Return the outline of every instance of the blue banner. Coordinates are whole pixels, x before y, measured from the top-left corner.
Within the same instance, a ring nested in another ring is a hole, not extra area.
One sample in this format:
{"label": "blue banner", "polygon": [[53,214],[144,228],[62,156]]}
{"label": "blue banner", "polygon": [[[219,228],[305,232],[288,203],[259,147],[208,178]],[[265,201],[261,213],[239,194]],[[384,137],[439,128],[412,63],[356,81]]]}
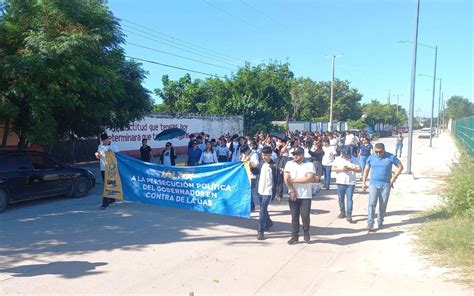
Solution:
{"label": "blue banner", "polygon": [[224,215],[250,218],[250,207],[251,189],[248,171],[244,163],[222,163],[192,167],[166,166],[143,162],[137,159],[121,154],[115,154],[125,200],[159,205]]}

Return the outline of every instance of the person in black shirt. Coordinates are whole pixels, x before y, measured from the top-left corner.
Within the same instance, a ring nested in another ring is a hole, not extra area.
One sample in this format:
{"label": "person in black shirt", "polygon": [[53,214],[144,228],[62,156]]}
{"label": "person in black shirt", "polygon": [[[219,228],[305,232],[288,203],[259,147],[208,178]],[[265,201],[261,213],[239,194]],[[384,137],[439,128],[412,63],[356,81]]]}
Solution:
{"label": "person in black shirt", "polygon": [[147,162],[151,162],[153,158],[152,151],[151,147],[147,145],[147,139],[143,139],[142,141],[142,145],[140,148],[140,160]]}

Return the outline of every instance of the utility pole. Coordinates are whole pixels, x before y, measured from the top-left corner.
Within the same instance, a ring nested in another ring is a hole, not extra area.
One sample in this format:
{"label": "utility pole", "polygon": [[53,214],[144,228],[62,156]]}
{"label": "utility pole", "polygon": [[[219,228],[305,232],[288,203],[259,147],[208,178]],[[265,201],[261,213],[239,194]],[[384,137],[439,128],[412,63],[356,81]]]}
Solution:
{"label": "utility pole", "polygon": [[398,109],[396,109],[397,119],[399,116],[399,94],[397,94],[397,104],[396,108]]}
{"label": "utility pole", "polygon": [[439,138],[440,130],[440,116],[441,98],[442,80],[440,77],[439,91],[438,106],[437,130],[437,135]]}
{"label": "utility pole", "polygon": [[388,95],[388,99],[387,97],[388,105],[390,105],[391,101],[391,91],[389,88]]}
{"label": "utility pole", "polygon": [[415,94],[416,72],[416,63],[417,55],[418,35],[419,16],[420,4],[420,0],[417,0],[416,16],[415,21],[414,39],[413,44],[413,57],[411,79],[410,96],[409,111],[408,126],[409,124],[408,147],[407,169],[406,172],[408,174],[412,174],[411,166],[412,164],[412,157],[413,135],[413,120],[414,106]]}
{"label": "utility pole", "polygon": [[438,47],[436,45],[435,47],[435,53],[434,72],[433,79],[432,98],[431,112],[430,127],[430,138],[429,147],[432,147],[433,129],[433,124],[434,108],[435,90],[436,78],[437,58]]}
{"label": "utility pole", "polygon": [[341,57],[343,55],[337,55],[337,56],[334,53],[332,56],[332,69],[331,71],[332,73],[330,93],[330,111],[329,124],[328,131],[332,131],[333,123],[333,111],[334,91],[334,81],[335,65],[335,61],[336,57]]}

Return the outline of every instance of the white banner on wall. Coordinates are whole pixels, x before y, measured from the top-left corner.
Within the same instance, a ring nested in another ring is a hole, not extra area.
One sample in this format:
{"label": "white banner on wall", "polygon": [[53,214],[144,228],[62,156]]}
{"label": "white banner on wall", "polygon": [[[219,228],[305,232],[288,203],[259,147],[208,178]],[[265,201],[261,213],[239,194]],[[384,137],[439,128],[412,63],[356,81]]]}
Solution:
{"label": "white banner on wall", "polygon": [[[209,134],[211,139],[216,138],[227,133],[232,134],[237,134],[241,135],[243,132],[243,120],[241,116],[212,116],[182,115],[157,114],[144,117],[142,120],[132,122],[129,127],[122,130],[118,130],[110,129],[106,131],[112,141],[118,145],[121,151],[139,150],[143,138],[148,139],[148,145],[152,148],[163,148],[166,142],[172,142],[173,146],[177,147],[182,146],[187,146],[190,134],[202,132]],[[154,138],[161,132],[171,128],[180,128],[187,132],[182,137],[164,141],[155,141]]]}

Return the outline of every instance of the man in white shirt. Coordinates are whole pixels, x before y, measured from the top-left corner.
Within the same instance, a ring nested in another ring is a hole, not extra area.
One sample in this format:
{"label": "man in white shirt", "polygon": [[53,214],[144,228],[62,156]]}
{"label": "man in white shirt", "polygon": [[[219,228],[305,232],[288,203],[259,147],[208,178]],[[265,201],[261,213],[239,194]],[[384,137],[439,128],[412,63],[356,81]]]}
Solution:
{"label": "man in white shirt", "polygon": [[251,163],[251,171],[256,177],[255,184],[256,182],[257,195],[259,207],[259,213],[258,240],[264,240],[264,232],[269,230],[273,225],[268,212],[268,206],[270,201],[273,200],[276,194],[279,190],[277,188],[278,174],[278,170],[275,163],[271,158],[272,150],[269,146],[262,149],[261,159],[262,161],[255,163]]}
{"label": "man in white shirt", "polygon": [[292,152],[294,160],[290,161],[285,165],[284,174],[284,181],[288,188],[289,194],[289,205],[292,218],[292,237],[287,243],[291,245],[298,243],[299,237],[300,224],[299,219],[301,214],[302,225],[303,224],[304,239],[305,243],[310,241],[310,236],[309,232],[310,226],[310,216],[312,192],[312,183],[318,182],[314,166],[312,162],[306,161],[304,159],[304,149],[300,147],[296,147]]}
{"label": "man in white shirt", "polygon": [[[105,133],[104,133],[101,135],[101,139],[102,143],[98,146],[98,150],[95,154],[96,158],[100,161],[100,167],[102,179],[104,182],[105,178],[106,156],[106,152],[109,151],[114,151],[112,152],[118,153],[119,152],[119,148],[115,144],[111,142],[107,134]],[[102,209],[106,209],[110,203],[114,203],[116,199],[103,197],[103,201],[101,206],[99,207]]]}
{"label": "man in white shirt", "polygon": [[[360,172],[360,167],[358,161],[358,159],[352,156],[349,147],[344,147],[341,152],[341,156],[337,157],[333,164],[333,169],[336,173],[336,180],[340,212],[338,218],[346,218],[349,223],[353,223],[352,217],[353,201],[353,193],[355,188],[356,180],[356,172]],[[347,199],[347,207],[346,209],[345,202],[346,197]]]}

